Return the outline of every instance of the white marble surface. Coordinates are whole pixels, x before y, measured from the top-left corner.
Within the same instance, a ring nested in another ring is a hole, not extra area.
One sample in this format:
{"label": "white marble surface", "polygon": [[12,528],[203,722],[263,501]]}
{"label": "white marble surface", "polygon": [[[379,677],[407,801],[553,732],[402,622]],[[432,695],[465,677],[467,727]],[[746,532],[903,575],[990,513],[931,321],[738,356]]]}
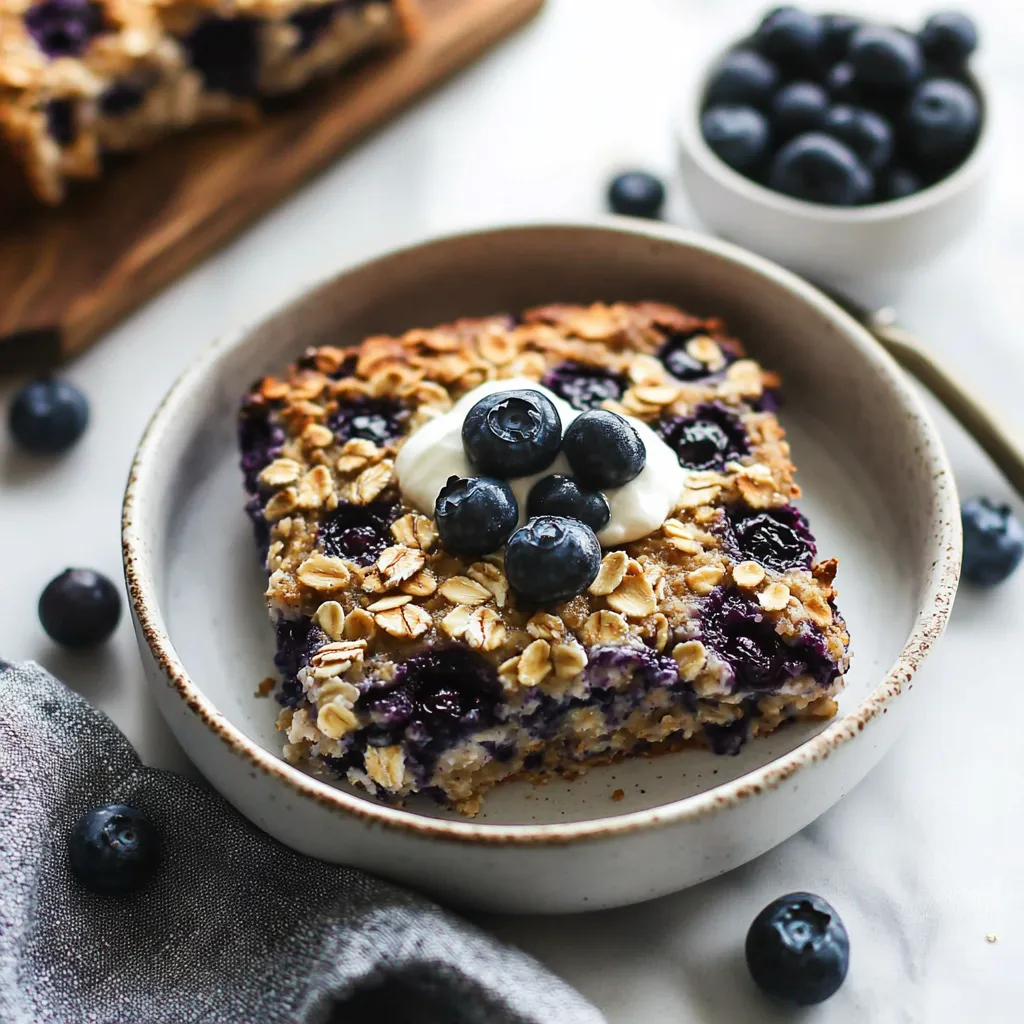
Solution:
{"label": "white marble surface", "polygon": [[[0,527],[6,566],[0,597],[0,649],[8,659],[35,658],[111,714],[152,764],[186,768],[147,695],[128,622],[100,655],[69,657],[48,644],[35,618],[35,597],[50,577],[71,563],[119,575],[119,502],[133,446],[156,402],[196,351],[228,326],[257,317],[311,281],[351,261],[401,242],[468,225],[535,217],[598,214],[608,173],[626,165],[652,166],[672,182],[671,220],[693,224],[674,174],[669,119],[682,69],[747,26],[764,4],[749,0],[551,0],[545,13],[525,32],[351,154],[218,255],[157,298],[67,370],[93,399],[93,426],[76,452],[53,464],[33,462],[0,445]],[[961,592],[945,639],[921,678],[929,693],[919,719],[871,777],[814,826],[755,863],[698,889],[635,908],[575,918],[488,918],[482,923],[541,958],[602,1008],[611,1022],[730,1024],[780,1020],[887,1024],[1021,1021],[1024,996],[1024,899],[1019,842],[1024,838],[1024,750],[1018,737],[1019,631],[1024,609],[1023,571],[996,593]],[[981,22],[985,48],[980,64],[1000,112],[990,210],[971,238],[903,288],[898,309],[1024,433],[1024,245],[1024,11],[1019,0],[961,0]],[[799,1015],[767,1007],[747,978],[740,954],[747,923],[766,901],[797,887],[822,893],[841,909],[852,935],[853,965],[845,988],[826,1006]],[[977,449],[941,414],[939,418],[963,491],[1008,496],[1007,488]],[[901,19],[912,20],[932,5],[908,0],[898,5]],[[892,15],[894,4],[849,2],[843,6]],[[0,404],[5,404],[12,385],[2,382]]]}

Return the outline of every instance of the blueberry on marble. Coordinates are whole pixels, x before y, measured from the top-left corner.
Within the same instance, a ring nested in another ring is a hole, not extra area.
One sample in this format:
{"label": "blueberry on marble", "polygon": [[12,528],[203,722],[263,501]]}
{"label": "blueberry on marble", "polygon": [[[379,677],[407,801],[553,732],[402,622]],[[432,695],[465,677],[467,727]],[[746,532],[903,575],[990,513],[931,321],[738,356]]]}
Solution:
{"label": "blueberry on marble", "polygon": [[89,569],[68,569],[50,581],[43,591],[38,604],[38,614],[44,630],[57,643],[70,649],[82,649],[98,646],[109,638],[117,626],[121,611],[121,599],[119,591],[107,577]]}
{"label": "blueberry on marble", "polygon": [[122,804],[110,804],[89,810],[74,825],[68,845],[68,860],[71,871],[82,885],[101,894],[123,894],[141,889],[154,876],[160,860],[160,835],[150,818],[141,810]]}
{"label": "blueberry on marble", "polygon": [[753,41],[760,52],[786,69],[798,69],[809,66],[813,66],[823,39],[823,25],[818,17],[793,6],[783,6],[770,11],[764,18],[754,34]]}
{"label": "blueberry on marble", "polygon": [[8,421],[12,437],[24,449],[35,454],[53,455],[63,453],[74,445],[85,431],[89,417],[89,405],[83,393],[70,382],[47,378],[31,381],[14,394],[10,407]]}
{"label": "blueberry on marble", "polygon": [[536,604],[545,605],[570,598],[587,590],[599,573],[601,561],[601,548],[593,529],[576,519],[556,516],[542,516],[531,520],[511,535],[506,546],[504,568],[510,584],[520,596]]}
{"label": "blueberry on marble", "polygon": [[918,43],[914,36],[900,30],[881,25],[865,25],[855,31],[850,41],[847,55],[856,72],[858,80],[866,85],[882,89],[905,90],[913,86],[922,78],[924,71],[924,60]]}
{"label": "blueberry on marble", "polygon": [[361,505],[342,503],[321,520],[318,530],[318,544],[328,556],[347,559],[361,566],[372,565],[384,549],[392,543],[390,525],[397,518],[398,506],[385,501]]}
{"label": "blueberry on marble", "polygon": [[27,31],[42,51],[51,58],[80,56],[95,36],[103,31],[103,15],[99,4],[84,0],[44,0],[29,8],[23,17]]}
{"label": "blueberry on marble", "polygon": [[530,490],[527,500],[526,516],[530,518],[546,515],[578,519],[597,533],[607,525],[611,516],[609,504],[604,495],[597,491],[584,491],[574,478],[558,474],[552,474],[537,481]]}
{"label": "blueberry on marble", "polygon": [[978,44],[978,32],[974,21],[967,15],[961,12],[948,11],[936,13],[929,17],[918,35],[919,44],[927,61],[947,71],[960,71]]}
{"label": "blueberry on marble", "polygon": [[728,462],[736,460],[750,452],[745,428],[737,416],[719,402],[698,406],[690,417],[670,417],[662,420],[657,427],[658,433],[669,447],[677,454],[681,465],[692,470],[723,470]]}
{"label": "blueberry on marble", "polygon": [[663,182],[653,174],[637,170],[619,174],[610,183],[607,196],[610,209],[616,214],[647,219],[659,219],[664,204],[666,193]]}
{"label": "blueberry on marble", "polygon": [[860,20],[851,16],[840,14],[825,14],[820,17],[822,32],[819,54],[824,64],[830,65],[845,58],[853,34],[863,24]]}
{"label": "blueberry on marble", "polygon": [[558,365],[545,376],[542,383],[550,390],[564,399],[577,409],[584,410],[599,407],[605,400],[618,400],[624,393],[628,385],[626,377],[609,370],[572,361],[567,361]]}
{"label": "blueberry on marble", "polygon": [[766,110],[779,83],[779,74],[775,65],[761,54],[752,50],[740,49],[727,53],[711,73],[705,96],[705,105],[709,107],[722,104],[750,106]]}
{"label": "blueberry on marble", "polygon": [[823,87],[815,82],[796,81],[788,84],[779,90],[773,98],[771,108],[771,121],[773,132],[778,139],[787,139],[798,134],[820,128],[824,122],[829,106],[829,96]]}
{"label": "blueberry on marble", "polygon": [[821,132],[812,132],[797,137],[786,144],[777,152],[770,167],[768,181],[773,189],[801,200],[829,205],[854,206],[870,201],[874,191],[874,179],[870,172],[850,148],[832,137]]}
{"label": "blueberry on marble", "polygon": [[935,78],[924,82],[915,90],[906,112],[904,133],[908,145],[919,165],[934,172],[949,169],[964,159],[972,148],[979,132],[981,116],[977,98],[970,88],[953,79]]}
{"label": "blueberry on marble", "polygon": [[461,435],[465,452],[470,463],[480,475],[513,479],[541,472],[553,462],[558,453],[562,438],[561,421],[557,410],[549,398],[537,391],[523,389],[498,392],[484,397],[471,408],[464,420]]}
{"label": "blueberry on marble", "polygon": [[796,892],[780,897],[764,908],[753,921],[746,937],[745,952],[748,967],[756,984],[769,995],[783,1002],[800,1006],[815,1005],[831,997],[842,985],[849,967],[850,945],[847,931],[835,909],[819,896],[804,892]]}
{"label": "blueberry on marble", "polygon": [[447,552],[474,557],[495,551],[508,539],[518,522],[519,513],[517,501],[510,487],[502,480],[483,477],[462,478],[452,475],[438,494],[435,504],[434,516],[441,541]]}
{"label": "blueberry on marble", "polygon": [[642,471],[646,462],[646,448],[636,429],[623,417],[610,411],[598,409],[583,413],[569,425],[562,442],[562,449],[576,478],[582,486],[595,490],[620,487],[635,479]]}
{"label": "blueberry on marble", "polygon": [[880,200],[893,200],[907,197],[921,190],[923,184],[919,176],[908,169],[903,167],[892,167],[883,172],[878,178],[876,198]]}
{"label": "blueberry on marble", "polygon": [[961,509],[963,532],[963,576],[966,581],[981,586],[993,586],[1004,581],[1016,570],[1024,555],[1024,526],[1008,505],[983,497],[975,497],[964,502]]}
{"label": "blueberry on marble", "polygon": [[768,155],[771,138],[769,122],[764,115],[752,107],[732,105],[717,105],[706,110],[701,117],[701,128],[702,134],[709,147],[728,165],[739,171],[749,171],[758,166]]}
{"label": "blueberry on marble", "polygon": [[893,155],[894,139],[892,124],[880,114],[868,109],[844,104],[837,104],[826,111],[822,125],[822,130],[846,145],[854,152],[868,170],[879,171],[889,163]]}

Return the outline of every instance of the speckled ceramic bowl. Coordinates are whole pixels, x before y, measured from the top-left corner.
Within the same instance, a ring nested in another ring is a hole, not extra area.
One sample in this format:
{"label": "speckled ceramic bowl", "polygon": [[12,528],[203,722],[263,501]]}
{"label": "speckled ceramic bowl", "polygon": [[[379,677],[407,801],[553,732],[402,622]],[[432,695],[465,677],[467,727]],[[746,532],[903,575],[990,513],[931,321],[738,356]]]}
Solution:
{"label": "speckled ceramic bowl", "polygon": [[[218,341],[178,381],[154,417],[137,453],[123,509],[125,571],[143,660],[160,708],[184,748],[213,785],[258,825],[297,850],[405,881],[455,903],[513,911],[570,911],[633,903],[693,884],[758,856],[811,821],[852,788],[880,758],[915,707],[914,672],[946,625],[958,574],[960,542],[956,491],[939,439],[895,365],[866,333],[817,291],[765,260],[707,238],[621,222],[602,226],[528,226],[455,236],[397,252],[338,275],[262,323]],[[785,375],[783,422],[789,433],[820,551],[840,556],[840,601],[853,637],[854,663],[836,720],[816,726],[793,726],[752,742],[734,759],[695,750],[595,769],[576,782],[508,783],[492,791],[479,818],[465,821],[424,801],[398,810],[353,789],[310,777],[280,760],[273,699],[255,697],[256,684],[272,670],[272,630],[261,601],[264,580],[253,549],[234,446],[238,399],[254,377],[281,367],[309,344],[352,344],[365,335],[553,301],[600,299],[663,299],[703,313],[721,313],[757,358]]]}

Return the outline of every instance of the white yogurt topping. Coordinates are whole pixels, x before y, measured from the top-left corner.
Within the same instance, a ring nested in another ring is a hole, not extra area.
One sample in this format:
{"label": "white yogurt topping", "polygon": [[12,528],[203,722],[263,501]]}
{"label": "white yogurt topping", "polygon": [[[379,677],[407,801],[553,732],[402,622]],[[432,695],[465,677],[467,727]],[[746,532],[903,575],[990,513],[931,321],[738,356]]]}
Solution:
{"label": "white yogurt topping", "polygon": [[[397,456],[395,469],[404,502],[433,517],[436,497],[450,476],[466,477],[475,475],[464,451],[461,433],[464,419],[472,407],[485,395],[508,390],[532,390],[543,394],[553,402],[560,416],[563,431],[581,413],[547,388],[525,377],[483,383],[463,396],[448,412],[426,423],[407,438]],[[611,510],[611,520],[597,536],[604,547],[615,546],[644,537],[658,529],[675,508],[685,485],[686,474],[673,451],[642,421],[626,416],[627,420],[637,431],[646,448],[646,463],[640,474],[625,486],[604,491]],[[508,481],[519,505],[521,526],[525,521],[527,494],[536,481],[551,474],[573,475],[564,454],[560,453],[553,462],[540,473]]]}

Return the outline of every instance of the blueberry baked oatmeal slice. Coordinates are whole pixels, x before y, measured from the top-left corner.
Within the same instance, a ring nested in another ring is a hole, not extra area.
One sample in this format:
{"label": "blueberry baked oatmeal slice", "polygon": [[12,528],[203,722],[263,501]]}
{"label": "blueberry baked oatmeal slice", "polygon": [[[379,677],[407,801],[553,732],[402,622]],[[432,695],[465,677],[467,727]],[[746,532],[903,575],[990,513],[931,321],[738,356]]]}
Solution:
{"label": "blueberry baked oatmeal slice", "polygon": [[485,791],[501,780],[559,772],[571,776],[591,764],[699,743],[725,755],[790,720],[831,718],[848,660],[849,634],[834,604],[836,560],[820,560],[806,521],[793,502],[800,495],[773,397],[780,380],[751,360],[718,319],[702,319],[663,304],[641,303],[543,308],[367,339],[353,349],[311,348],[283,376],[260,379],[245,398],[239,417],[247,507],[269,577],[266,599],[276,630],[284,756],[291,762],[349,781],[388,801],[422,792],[471,815]]}
{"label": "blueberry baked oatmeal slice", "polygon": [[336,71],[358,55],[408,39],[416,25],[414,0],[21,0],[0,0],[0,211],[9,212],[17,195],[51,204],[61,202],[70,180],[98,177],[108,154],[139,149],[170,132],[210,121],[254,120],[261,100],[300,89],[315,78]]}

